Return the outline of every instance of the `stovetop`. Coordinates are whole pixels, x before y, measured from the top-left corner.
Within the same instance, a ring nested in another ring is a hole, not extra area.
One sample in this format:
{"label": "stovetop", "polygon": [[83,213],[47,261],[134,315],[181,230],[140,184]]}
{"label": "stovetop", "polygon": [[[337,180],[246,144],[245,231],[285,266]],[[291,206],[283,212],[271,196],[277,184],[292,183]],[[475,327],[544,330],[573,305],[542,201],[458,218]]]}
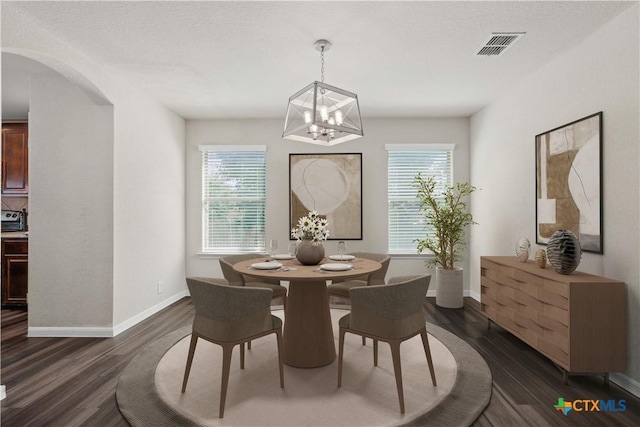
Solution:
{"label": "stovetop", "polygon": [[18,211],[2,210],[1,213],[1,220],[2,222],[9,221],[20,221],[22,213],[22,212]]}

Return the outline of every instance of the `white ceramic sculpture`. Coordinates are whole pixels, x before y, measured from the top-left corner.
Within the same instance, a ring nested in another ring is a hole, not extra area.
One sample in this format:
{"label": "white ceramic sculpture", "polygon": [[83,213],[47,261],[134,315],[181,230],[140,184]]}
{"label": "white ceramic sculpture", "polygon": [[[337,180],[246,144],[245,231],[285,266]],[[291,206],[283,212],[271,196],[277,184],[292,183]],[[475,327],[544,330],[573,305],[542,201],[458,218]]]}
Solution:
{"label": "white ceramic sculpture", "polygon": [[517,242],[515,249],[516,257],[522,262],[527,262],[529,257],[529,253],[531,246],[530,242],[527,238],[523,237]]}

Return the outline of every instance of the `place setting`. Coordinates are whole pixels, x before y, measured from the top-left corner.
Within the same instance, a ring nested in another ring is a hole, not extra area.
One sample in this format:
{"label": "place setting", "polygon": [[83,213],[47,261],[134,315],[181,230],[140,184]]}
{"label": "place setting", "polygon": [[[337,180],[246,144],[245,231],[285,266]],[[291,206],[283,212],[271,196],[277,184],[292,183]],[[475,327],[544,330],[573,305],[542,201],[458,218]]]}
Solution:
{"label": "place setting", "polygon": [[337,245],[337,254],[331,255],[328,258],[333,261],[351,261],[355,260],[355,256],[347,254],[345,254],[346,250],[346,243],[343,241],[339,241]]}
{"label": "place setting", "polygon": [[320,265],[317,271],[325,273],[328,272],[345,271],[350,270],[354,268],[351,263],[346,263],[346,261],[351,261],[355,260],[355,256],[347,254],[345,254],[346,248],[346,243],[343,241],[339,241],[337,244],[337,254],[327,256],[327,258],[332,261],[344,261],[345,263],[341,262],[333,263],[325,263]]}
{"label": "place setting", "polygon": [[342,263],[324,263],[326,264],[321,264],[317,270],[314,271],[323,272],[331,272],[346,271],[351,269],[354,267],[350,264]]}
{"label": "place setting", "polygon": [[276,253],[278,246],[278,239],[270,239],[268,247],[269,247],[269,259],[263,262],[254,263],[250,265],[250,269],[273,271],[271,272],[280,271],[289,271],[297,269],[291,266],[284,266],[284,264],[278,261],[294,260],[295,258],[297,247],[295,241],[288,244],[288,253]]}

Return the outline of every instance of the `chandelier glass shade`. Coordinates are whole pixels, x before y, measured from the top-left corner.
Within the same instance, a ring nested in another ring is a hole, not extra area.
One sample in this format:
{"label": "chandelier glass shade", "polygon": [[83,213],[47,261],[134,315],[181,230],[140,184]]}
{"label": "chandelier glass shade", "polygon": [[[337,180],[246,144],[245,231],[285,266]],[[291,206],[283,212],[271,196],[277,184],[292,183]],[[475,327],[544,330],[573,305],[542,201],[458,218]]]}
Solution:
{"label": "chandelier glass shade", "polygon": [[[363,132],[357,94],[326,84],[322,81],[314,81],[290,97],[287,110],[283,134],[283,138],[297,141],[329,146],[358,138],[363,136]],[[322,80],[324,80],[324,53],[330,45],[328,41],[320,40],[315,43],[316,49],[321,50],[322,66]]]}

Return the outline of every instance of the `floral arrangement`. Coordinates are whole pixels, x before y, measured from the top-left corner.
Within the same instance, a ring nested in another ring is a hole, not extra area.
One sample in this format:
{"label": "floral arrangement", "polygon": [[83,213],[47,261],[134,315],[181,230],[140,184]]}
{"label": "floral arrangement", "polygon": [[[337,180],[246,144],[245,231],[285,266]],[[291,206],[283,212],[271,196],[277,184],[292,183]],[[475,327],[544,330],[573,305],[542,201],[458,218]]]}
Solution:
{"label": "floral arrangement", "polygon": [[318,212],[314,210],[309,212],[307,216],[301,217],[298,221],[298,227],[291,230],[291,236],[299,241],[306,238],[311,239],[314,246],[320,245],[322,241],[327,239],[329,235],[329,231],[327,228],[328,223],[327,219],[319,216]]}

